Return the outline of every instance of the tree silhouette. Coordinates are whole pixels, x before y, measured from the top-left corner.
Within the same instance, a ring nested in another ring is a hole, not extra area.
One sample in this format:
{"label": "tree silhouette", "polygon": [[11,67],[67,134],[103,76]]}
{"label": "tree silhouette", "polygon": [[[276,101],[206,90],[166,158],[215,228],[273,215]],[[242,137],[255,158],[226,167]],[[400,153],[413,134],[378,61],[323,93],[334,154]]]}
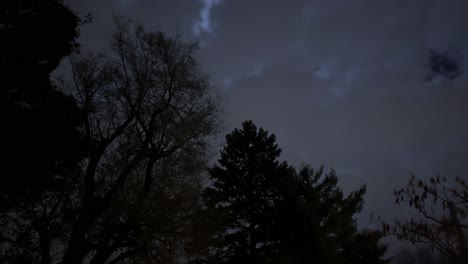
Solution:
{"label": "tree silhouette", "polygon": [[368,230],[358,231],[354,218],[355,214],[361,211],[365,192],[365,185],[345,197],[338,185],[338,179],[333,169],[326,175],[322,168],[316,171],[305,165],[293,178],[282,184],[284,196],[283,205],[278,209],[280,221],[276,230],[281,245],[276,263],[362,263],[387,263],[381,258],[387,249],[378,242],[383,235],[379,232]]}
{"label": "tree silhouette", "polygon": [[363,187],[345,197],[337,185],[338,180],[333,170],[325,177],[322,169],[315,171],[306,166],[297,173],[292,167],[277,160],[281,151],[275,142],[275,136],[254,125],[252,121],[247,121],[242,124],[242,129],[236,129],[226,137],[226,146],[221,152],[220,163],[210,170],[212,185],[205,190],[203,197],[205,207],[201,215],[203,218],[201,230],[206,234],[202,239],[208,241],[195,256],[196,261],[203,263],[363,263],[386,263],[381,258],[386,249],[377,242],[382,237],[379,232],[368,231],[358,232],[353,215],[361,210],[365,188]]}
{"label": "tree silhouette", "polygon": [[204,163],[208,136],[212,134],[218,123],[217,106],[205,76],[198,71],[194,55],[197,45],[193,43],[186,43],[177,38],[170,38],[161,33],[146,32],[141,26],[117,20],[117,30],[112,39],[110,51],[104,55],[80,57],[72,63],[78,100],[85,113],[85,139],[91,146],[80,184],[83,192],[79,193],[77,218],[74,222],[63,263],[80,263],[91,254],[91,263],[117,262],[132,256],[145,257],[156,257],[167,250],[172,240],[176,238],[191,212],[191,204],[196,202],[197,175]]}
{"label": "tree silhouette", "polygon": [[279,198],[277,179],[285,174],[290,173],[291,169],[286,163],[280,163],[277,159],[281,151],[276,144],[274,135],[270,135],[261,128],[257,130],[252,121],[247,121],[242,124],[242,129],[236,129],[230,134],[226,136],[226,145],[221,153],[220,166],[216,166],[210,170],[210,178],[214,181],[213,186],[206,189],[203,196],[210,218],[205,220],[212,221],[209,226],[216,227],[215,233],[218,237],[217,246],[217,251],[211,256],[216,263],[256,263],[265,259],[275,243],[272,239],[272,221],[276,212],[276,205]]}
{"label": "tree silhouette", "polygon": [[5,128],[6,146],[2,148],[5,159],[5,173],[1,179],[4,192],[16,192],[33,189],[38,190],[50,185],[53,175],[67,170],[83,157],[83,152],[79,132],[76,128],[81,125],[80,110],[73,99],[59,91],[50,81],[49,75],[55,69],[62,58],[72,53],[77,47],[75,40],[78,34],[79,17],[59,1],[5,0],[0,5],[0,34],[2,38],[0,45],[0,56],[4,97],[4,105],[6,109]]}
{"label": "tree silhouette", "polygon": [[82,141],[79,128],[82,124],[81,111],[74,100],[60,91],[50,80],[50,74],[58,65],[62,58],[72,53],[78,46],[75,40],[78,35],[79,17],[60,1],[5,0],[0,3],[0,69],[2,73],[2,104],[5,108],[3,128],[4,142],[2,149],[3,171],[0,180],[0,262],[9,261],[13,263],[50,262],[51,246],[48,237],[59,235],[63,229],[58,224],[44,224],[51,221],[49,211],[54,211],[53,207],[47,212],[39,211],[39,204],[49,203],[49,192],[67,192],[69,182],[78,168],[78,163],[84,156],[86,148]]}
{"label": "tree silhouette", "polygon": [[468,186],[463,178],[456,178],[454,182],[447,181],[446,177],[433,177],[427,182],[417,178],[412,174],[407,186],[394,192],[396,204],[406,203],[417,211],[420,217],[411,219],[405,222],[398,221],[392,226],[383,222],[384,229],[387,233],[396,235],[398,239],[409,241],[413,243],[425,244],[429,246],[434,250],[438,251],[447,263],[462,263],[466,260],[468,252]]}
{"label": "tree silhouette", "polygon": [[[218,105],[205,76],[199,72],[194,56],[198,45],[184,42],[179,38],[170,38],[161,33],[145,32],[141,26],[119,20],[109,49],[98,55],[77,56],[72,60],[74,97],[80,106],[81,133],[86,150],[84,157],[76,170],[67,170],[68,177],[58,174],[64,183],[57,188],[45,191],[27,207],[15,207],[15,213],[4,212],[2,235],[6,242],[1,249],[5,260],[14,263],[23,262],[62,263],[115,263],[123,261],[171,263],[177,257],[185,224],[198,200],[198,176],[204,167],[208,144],[208,137],[214,133],[218,123]],[[43,230],[43,235],[37,235],[38,230]],[[72,142],[65,142],[65,149]]]}

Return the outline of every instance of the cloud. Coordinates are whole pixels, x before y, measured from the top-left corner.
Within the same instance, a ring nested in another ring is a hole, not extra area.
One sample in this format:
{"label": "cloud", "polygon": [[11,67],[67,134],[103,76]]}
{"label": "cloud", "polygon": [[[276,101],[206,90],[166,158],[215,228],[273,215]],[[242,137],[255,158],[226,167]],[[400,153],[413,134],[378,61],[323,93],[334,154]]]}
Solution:
{"label": "cloud", "polygon": [[213,7],[220,4],[222,0],[202,0],[202,7],[200,11],[199,17],[198,19],[193,26],[193,33],[195,36],[199,36],[203,33],[211,33],[213,30],[213,25],[211,19],[211,11]]}
{"label": "cloud", "polygon": [[224,91],[228,91],[233,85],[236,82],[238,78],[237,76],[230,76],[223,79],[223,87]]}
{"label": "cloud", "polygon": [[258,63],[254,63],[251,68],[247,73],[247,77],[251,77],[251,78],[255,77],[259,77],[264,71],[265,67],[265,63],[260,62]]}
{"label": "cloud", "polygon": [[222,83],[222,90],[225,91],[229,91],[235,84],[243,79],[256,78],[260,77],[265,70],[266,68],[266,63],[262,62],[256,62],[251,64],[250,68],[246,71],[229,75],[228,76],[223,78]]}
{"label": "cloud", "polygon": [[321,80],[324,80],[329,78],[333,72],[333,63],[329,61],[328,61],[324,63],[323,63],[315,73],[314,72],[315,77]]}

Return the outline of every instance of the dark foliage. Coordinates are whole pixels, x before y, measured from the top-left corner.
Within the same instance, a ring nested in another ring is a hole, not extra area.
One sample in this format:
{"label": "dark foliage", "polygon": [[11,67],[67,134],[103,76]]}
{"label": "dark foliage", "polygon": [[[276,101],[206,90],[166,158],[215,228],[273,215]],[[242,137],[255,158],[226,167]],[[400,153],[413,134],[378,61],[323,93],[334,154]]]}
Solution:
{"label": "dark foliage", "polygon": [[[56,205],[66,201],[52,202],[50,193],[67,193],[71,188],[70,183],[76,176],[80,160],[84,158],[87,146],[83,144],[80,129],[83,123],[81,110],[73,99],[60,91],[50,80],[50,75],[62,59],[76,50],[78,46],[75,40],[78,36],[79,17],[60,1],[7,0],[0,2],[0,63],[2,78],[2,104],[5,110],[3,129],[4,144],[2,146],[3,172],[0,178],[0,224],[1,228],[0,253],[0,262],[19,263],[49,263],[54,249],[48,238],[62,236],[65,227],[53,218],[57,209]],[[43,210],[39,205],[49,204],[48,210]]]}
{"label": "dark foliage", "polygon": [[205,76],[199,72],[194,55],[198,45],[183,41],[179,38],[171,38],[159,32],[146,32],[140,25],[117,19],[117,29],[112,39],[110,47],[104,54],[78,57],[72,60],[76,96],[85,113],[84,128],[86,142],[91,146],[75,190],[76,216],[72,223],[63,258],[63,263],[80,263],[86,259],[93,263],[111,263],[123,261],[172,263],[176,261],[180,250],[180,237],[198,197],[198,176],[205,161],[208,144],[207,140],[217,126],[217,104]]}
{"label": "dark foliage", "polygon": [[322,168],[316,171],[306,166],[301,169],[292,179],[282,183],[280,188],[284,198],[282,206],[278,208],[278,223],[275,229],[280,246],[278,250],[279,254],[274,257],[274,263],[387,263],[382,257],[386,250],[385,246],[379,244],[382,233],[370,230],[358,231],[353,215],[361,211],[365,190],[364,186],[346,196],[342,192],[338,185],[338,178],[333,170],[325,174]]}
{"label": "dark foliage", "polygon": [[[26,38],[38,36],[38,48],[29,43],[38,54],[21,53],[18,49],[3,58],[2,63],[8,70],[10,82],[5,82],[8,119],[7,140],[11,143],[6,150],[8,175],[2,175],[2,210],[0,216],[0,263],[115,263],[123,261],[174,263],[178,257],[182,232],[194,206],[198,201],[198,178],[206,158],[208,139],[218,124],[216,100],[204,75],[199,72],[194,56],[197,45],[156,33],[145,32],[141,26],[119,21],[109,49],[98,56],[77,56],[72,60],[74,99],[61,93],[49,80],[50,73],[62,57],[74,51],[79,19],[58,1],[19,1],[5,6],[2,36],[6,39],[17,34]],[[24,26],[34,22],[44,32],[41,38]],[[72,24],[71,32],[60,32],[59,28]],[[64,36],[73,36],[65,44],[60,42]],[[41,41],[50,42],[50,46],[42,45]],[[17,43],[21,49],[27,43]],[[27,41],[21,37],[13,41]]]}
{"label": "dark foliage", "polygon": [[75,40],[78,34],[79,17],[59,1],[7,0],[0,3],[0,35],[2,40],[0,44],[3,104],[6,108],[4,123],[4,148],[2,148],[5,165],[1,181],[4,192],[19,193],[26,191],[37,192],[45,188],[54,188],[53,177],[71,169],[84,155],[85,147],[82,143],[78,127],[82,124],[81,111],[74,100],[57,89],[50,81],[50,74],[58,65],[62,58],[72,53],[77,47]]}
{"label": "dark foliage", "polygon": [[213,256],[218,263],[256,263],[270,256],[276,244],[271,235],[277,204],[281,198],[277,188],[279,178],[288,173],[292,173],[291,168],[285,163],[280,163],[276,160],[281,151],[275,143],[275,136],[269,134],[262,129],[257,130],[256,126],[250,121],[243,123],[242,129],[236,129],[230,134],[226,136],[226,144],[219,161],[220,167],[216,166],[210,170],[211,177],[214,182],[212,187],[206,189],[203,196],[210,215],[206,219],[213,222],[209,226],[218,228],[214,231],[218,237],[217,251]]}
{"label": "dark foliage", "polygon": [[363,187],[345,197],[337,185],[338,180],[333,170],[326,176],[322,169],[315,171],[306,166],[297,173],[286,162],[281,163],[277,160],[281,151],[275,143],[275,136],[247,121],[243,123],[241,129],[236,129],[226,137],[226,147],[222,150],[219,164],[209,171],[213,184],[205,190],[203,197],[205,207],[201,214],[201,241],[209,241],[205,244],[196,242],[200,248],[195,257],[196,262],[205,263],[385,263],[381,258],[386,248],[378,244],[381,234],[373,231],[359,232],[352,216],[361,210],[365,188]]}

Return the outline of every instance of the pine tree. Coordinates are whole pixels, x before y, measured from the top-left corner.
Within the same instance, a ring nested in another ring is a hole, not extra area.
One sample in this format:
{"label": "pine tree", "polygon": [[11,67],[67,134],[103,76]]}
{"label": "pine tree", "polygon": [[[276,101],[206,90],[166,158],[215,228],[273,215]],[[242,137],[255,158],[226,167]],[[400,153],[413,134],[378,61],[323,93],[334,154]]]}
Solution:
{"label": "pine tree", "polygon": [[226,136],[226,146],[222,151],[218,166],[211,169],[210,173],[213,185],[205,190],[203,198],[208,210],[211,214],[212,226],[216,228],[218,240],[217,250],[213,255],[217,262],[228,263],[256,263],[261,261],[273,247],[275,243],[272,239],[271,235],[273,225],[271,221],[276,213],[276,205],[280,198],[277,186],[278,178],[291,170],[287,163],[280,163],[277,159],[282,151],[275,142],[275,136],[262,129],[258,129],[252,121],[247,121],[242,124],[242,129],[236,129],[230,134]]}
{"label": "pine tree", "polygon": [[338,186],[338,179],[334,170],[326,174],[323,168],[314,170],[308,166],[304,166],[291,178],[284,178],[281,186],[283,197],[282,203],[278,206],[276,224],[273,234],[279,245],[277,253],[273,258],[275,263],[387,263],[381,259],[387,248],[378,243],[383,234],[371,230],[358,231],[354,215],[361,211],[364,202],[363,197],[366,190],[365,185],[345,196]]}
{"label": "pine tree", "polygon": [[205,190],[203,197],[204,209],[201,215],[203,219],[201,231],[203,238],[209,242],[205,245],[198,245],[205,249],[198,252],[198,262],[205,263],[387,263],[381,258],[387,248],[377,243],[382,235],[378,232],[358,230],[354,216],[362,209],[365,185],[346,196],[338,186],[338,179],[334,171],[325,174],[323,168],[315,171],[306,165],[297,172],[285,162],[281,163],[278,160],[281,150],[275,142],[275,136],[247,121],[242,124],[242,129],[236,129],[226,137],[226,144],[218,164],[210,170],[212,185]]}

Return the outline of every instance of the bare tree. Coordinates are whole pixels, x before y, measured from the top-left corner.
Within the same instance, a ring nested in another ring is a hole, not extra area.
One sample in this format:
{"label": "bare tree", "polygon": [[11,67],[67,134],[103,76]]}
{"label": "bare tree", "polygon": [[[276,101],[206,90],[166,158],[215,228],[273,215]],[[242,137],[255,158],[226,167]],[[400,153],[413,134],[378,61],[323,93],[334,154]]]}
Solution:
{"label": "bare tree", "polygon": [[420,217],[416,219],[411,219],[405,222],[396,221],[392,226],[384,223],[384,229],[387,233],[396,235],[398,239],[405,240],[415,243],[425,244],[436,250],[450,263],[462,263],[463,259],[467,259],[468,253],[468,186],[465,180],[461,178],[457,178],[452,182],[438,176],[433,178],[426,182],[412,175],[407,186],[398,190],[395,190],[396,204],[406,202],[418,212]]}
{"label": "bare tree", "polygon": [[[219,123],[218,101],[209,84],[205,75],[199,72],[194,56],[197,49],[197,44],[182,41],[180,37],[170,38],[161,33],[146,32],[139,24],[117,20],[117,29],[111,41],[110,49],[97,55],[76,56],[72,61],[74,96],[81,107],[83,124],[81,133],[88,150],[87,154],[77,170],[61,176],[62,185],[41,195],[34,203],[25,202],[15,208],[15,212],[3,215],[2,224],[8,224],[8,232],[2,233],[2,239],[9,239],[1,251],[5,262],[17,263],[18,261],[52,263],[114,263],[143,260],[167,263],[175,262],[183,247],[184,229],[198,201],[200,185],[199,177],[204,170],[211,136],[215,133]],[[27,252],[44,252],[42,256]],[[17,257],[30,254],[27,258]]]}
{"label": "bare tree", "polygon": [[191,212],[192,204],[197,202],[197,177],[206,158],[207,136],[211,135],[218,125],[217,104],[206,78],[197,69],[193,55],[197,48],[196,44],[183,42],[178,38],[168,38],[162,33],[146,33],[141,26],[119,20],[111,45],[111,52],[95,56],[82,57],[72,62],[77,97],[85,113],[85,131],[86,139],[91,148],[86,164],[83,177],[83,188],[79,196],[79,213],[73,227],[63,263],[79,263],[86,258],[92,263],[116,263],[138,253],[158,253],[177,250],[174,239],[183,226]]}

